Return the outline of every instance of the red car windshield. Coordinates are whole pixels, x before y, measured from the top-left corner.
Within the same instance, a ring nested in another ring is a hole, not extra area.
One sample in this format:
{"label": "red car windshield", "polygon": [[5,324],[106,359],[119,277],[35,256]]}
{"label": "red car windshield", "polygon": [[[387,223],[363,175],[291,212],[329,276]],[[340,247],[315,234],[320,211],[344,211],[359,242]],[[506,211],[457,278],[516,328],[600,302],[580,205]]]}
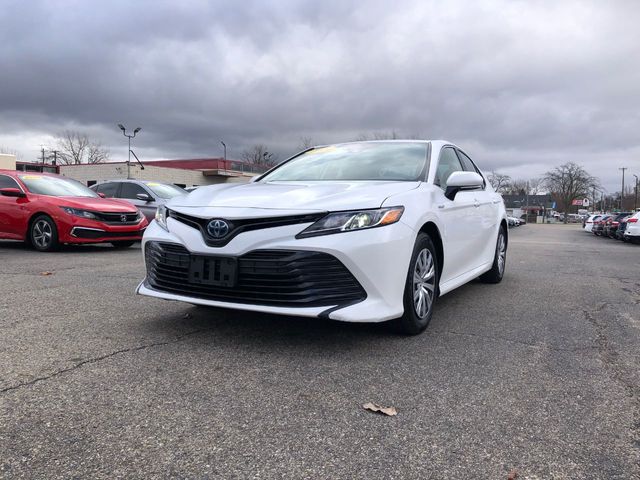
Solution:
{"label": "red car windshield", "polygon": [[31,193],[42,195],[61,197],[59,196],[87,197],[98,197],[98,195],[94,192],[80,183],[74,180],[50,176],[33,174],[26,174],[24,175],[18,175],[20,179]]}

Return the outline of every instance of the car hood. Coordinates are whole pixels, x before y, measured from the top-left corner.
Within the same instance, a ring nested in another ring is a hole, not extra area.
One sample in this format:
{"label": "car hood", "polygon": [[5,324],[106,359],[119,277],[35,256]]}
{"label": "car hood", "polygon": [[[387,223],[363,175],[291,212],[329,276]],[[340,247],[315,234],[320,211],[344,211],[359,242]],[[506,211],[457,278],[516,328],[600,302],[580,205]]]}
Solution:
{"label": "car hood", "polygon": [[130,203],[122,200],[87,197],[47,197],[52,201],[56,203],[60,206],[65,206],[79,209],[103,212],[118,212],[129,213],[137,211],[137,207]]}
{"label": "car hood", "polygon": [[169,207],[223,207],[311,211],[329,211],[353,209],[379,208],[388,197],[417,188],[421,182],[280,182],[237,184],[226,184],[201,187],[185,196],[177,197],[168,202]]}

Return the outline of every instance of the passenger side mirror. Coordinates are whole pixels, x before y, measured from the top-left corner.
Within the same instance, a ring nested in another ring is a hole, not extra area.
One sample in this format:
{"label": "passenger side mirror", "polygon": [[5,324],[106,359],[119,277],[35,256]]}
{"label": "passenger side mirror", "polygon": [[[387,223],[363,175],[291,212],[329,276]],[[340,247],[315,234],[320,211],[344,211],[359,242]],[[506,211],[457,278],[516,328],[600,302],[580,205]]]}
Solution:
{"label": "passenger side mirror", "polygon": [[138,193],[140,194],[136,194],[136,198],[143,201],[148,202],[154,201],[153,200],[153,199],[149,194],[143,193]]}
{"label": "passenger side mirror", "polygon": [[3,188],[1,189],[0,190],[0,195],[10,197],[23,198],[27,195],[18,188]]}
{"label": "passenger side mirror", "polygon": [[482,176],[475,172],[457,171],[449,176],[446,182],[447,188],[446,186],[445,194],[446,198],[453,201],[457,193],[464,190],[475,190],[483,187],[484,183]]}

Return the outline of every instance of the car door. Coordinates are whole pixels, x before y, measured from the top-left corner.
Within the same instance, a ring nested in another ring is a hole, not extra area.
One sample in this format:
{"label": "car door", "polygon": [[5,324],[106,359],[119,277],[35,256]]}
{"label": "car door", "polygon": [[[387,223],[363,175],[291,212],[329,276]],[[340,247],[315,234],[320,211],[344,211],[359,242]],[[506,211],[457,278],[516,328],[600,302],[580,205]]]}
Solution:
{"label": "car door", "polygon": [[434,184],[440,188],[436,190],[435,204],[444,232],[442,232],[445,250],[445,260],[440,282],[446,282],[464,274],[479,264],[477,259],[480,225],[481,221],[477,211],[479,205],[474,191],[459,191],[453,200],[449,200],[445,195],[447,180],[451,174],[457,171],[465,171],[453,147],[445,146],[440,152],[434,180]]}
{"label": "car door", "polygon": [[[141,185],[133,182],[121,182],[121,186],[119,194],[119,198],[127,201],[138,207],[150,222],[154,217],[157,209],[157,204],[154,195]],[[149,201],[141,200],[137,198],[137,194],[146,194],[153,200]]]}
{"label": "car door", "polygon": [[[0,195],[0,238],[9,239],[22,239],[26,231],[28,213],[26,206],[28,199],[24,197],[20,198]],[[0,188],[16,188],[22,191],[25,191],[13,178],[7,175],[0,174]]]}
{"label": "car door", "polygon": [[478,204],[477,211],[477,215],[479,216],[480,240],[482,247],[478,246],[479,259],[478,266],[493,260],[495,252],[497,237],[497,223],[499,218],[498,211],[499,205],[502,200],[500,195],[489,188],[486,180],[471,158],[459,149],[455,149],[458,155],[465,171],[475,172],[483,176],[484,181],[483,188],[474,191],[476,200]]}

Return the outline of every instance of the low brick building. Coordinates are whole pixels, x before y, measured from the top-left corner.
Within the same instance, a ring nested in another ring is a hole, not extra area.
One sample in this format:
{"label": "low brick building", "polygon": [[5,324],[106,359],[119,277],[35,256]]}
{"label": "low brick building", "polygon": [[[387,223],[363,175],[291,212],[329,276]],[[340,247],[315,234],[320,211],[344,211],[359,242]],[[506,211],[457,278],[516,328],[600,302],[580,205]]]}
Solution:
{"label": "low brick building", "polygon": [[60,174],[77,180],[88,186],[108,180],[128,178],[170,183],[183,187],[206,185],[231,182],[247,182],[252,177],[263,172],[264,168],[242,162],[213,158],[206,158],[202,159],[160,160],[144,162],[144,169],[137,163],[131,162],[129,169],[126,162],[111,162],[95,164],[82,164],[62,165],[58,167]]}

